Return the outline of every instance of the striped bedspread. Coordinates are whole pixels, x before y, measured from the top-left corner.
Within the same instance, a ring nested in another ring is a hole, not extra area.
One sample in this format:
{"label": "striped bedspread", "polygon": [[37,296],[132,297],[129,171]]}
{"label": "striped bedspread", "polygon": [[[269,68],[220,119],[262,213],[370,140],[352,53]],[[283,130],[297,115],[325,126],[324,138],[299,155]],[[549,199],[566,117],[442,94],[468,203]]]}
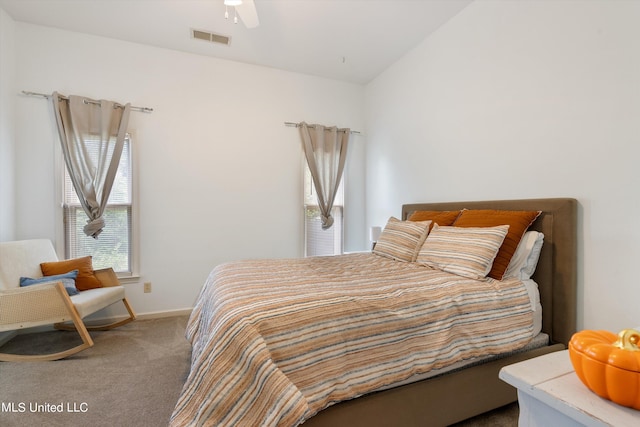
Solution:
{"label": "striped bedspread", "polygon": [[511,351],[523,346],[532,338],[533,315],[526,289],[520,281],[471,280],[416,264],[394,261],[377,255],[362,254],[282,260],[252,260],[223,264],[213,270],[202,290],[188,324],[187,337],[193,345],[191,370],[171,418],[171,426],[296,426],[331,404],[358,396],[422,373],[468,358]]}

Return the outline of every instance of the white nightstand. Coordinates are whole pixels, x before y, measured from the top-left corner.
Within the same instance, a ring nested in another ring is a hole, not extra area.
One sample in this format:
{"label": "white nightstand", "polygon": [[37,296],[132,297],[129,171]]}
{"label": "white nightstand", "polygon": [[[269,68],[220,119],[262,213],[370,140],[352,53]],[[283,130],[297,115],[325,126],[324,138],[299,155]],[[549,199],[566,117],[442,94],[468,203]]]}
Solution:
{"label": "white nightstand", "polygon": [[567,350],[548,354],[504,367],[499,374],[499,378],[517,388],[520,409],[519,426],[551,427],[572,426],[596,426],[635,427],[640,426],[640,411],[618,405],[608,400],[599,397],[585,386],[575,374]]}

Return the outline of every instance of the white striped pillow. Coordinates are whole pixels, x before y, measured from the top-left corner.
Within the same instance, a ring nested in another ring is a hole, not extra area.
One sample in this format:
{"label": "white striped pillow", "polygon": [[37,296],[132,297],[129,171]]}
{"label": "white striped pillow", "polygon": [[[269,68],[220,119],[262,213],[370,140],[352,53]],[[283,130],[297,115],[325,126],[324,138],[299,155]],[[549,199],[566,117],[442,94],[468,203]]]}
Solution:
{"label": "white striped pillow", "polygon": [[508,231],[509,225],[490,227],[470,227],[440,226],[436,224],[430,232],[417,256],[417,262],[428,266],[462,276],[477,279],[485,278],[492,267],[493,262]]}
{"label": "white striped pillow", "polygon": [[401,221],[392,216],[388,221],[373,249],[373,253],[379,255],[387,257],[398,261],[411,262],[415,261],[418,251],[422,245],[429,231],[429,226],[432,221]]}

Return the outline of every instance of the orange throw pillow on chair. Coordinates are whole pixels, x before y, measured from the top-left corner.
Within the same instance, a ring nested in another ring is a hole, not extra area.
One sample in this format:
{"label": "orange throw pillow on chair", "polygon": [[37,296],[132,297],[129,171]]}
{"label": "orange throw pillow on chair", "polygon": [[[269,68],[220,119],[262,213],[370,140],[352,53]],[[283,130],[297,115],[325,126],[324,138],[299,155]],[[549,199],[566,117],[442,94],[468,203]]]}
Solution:
{"label": "orange throw pillow on chair", "polygon": [[76,280],[76,288],[80,291],[103,287],[101,283],[95,275],[92,264],[92,256],[86,256],[79,258],[54,262],[46,262],[40,264],[41,270],[44,276],[48,276],[66,273],[73,270],[78,270],[78,274]]}

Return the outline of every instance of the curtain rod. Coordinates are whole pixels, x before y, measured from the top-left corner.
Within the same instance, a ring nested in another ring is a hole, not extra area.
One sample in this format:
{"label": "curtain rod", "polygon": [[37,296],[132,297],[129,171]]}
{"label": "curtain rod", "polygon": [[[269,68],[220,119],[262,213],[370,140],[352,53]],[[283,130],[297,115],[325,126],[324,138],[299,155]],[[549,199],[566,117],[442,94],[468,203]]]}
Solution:
{"label": "curtain rod", "polygon": [[[22,94],[29,96],[35,96],[50,99],[51,95],[27,91],[22,90]],[[130,106],[131,110],[139,111],[149,113],[153,112],[153,108],[146,107],[142,107]],[[100,104],[97,101],[85,100],[85,104],[86,103]],[[114,106],[122,108],[123,106],[117,103]],[[61,95],[58,96],[63,99],[69,99]]]}
{"label": "curtain rod", "polygon": [[[301,126],[297,123],[291,122],[284,122],[285,126],[291,127],[295,127],[297,128]],[[360,135],[361,133],[361,132],[353,130],[351,130],[350,133],[352,134],[356,134]],[[313,127],[313,125],[308,125],[311,127]]]}

